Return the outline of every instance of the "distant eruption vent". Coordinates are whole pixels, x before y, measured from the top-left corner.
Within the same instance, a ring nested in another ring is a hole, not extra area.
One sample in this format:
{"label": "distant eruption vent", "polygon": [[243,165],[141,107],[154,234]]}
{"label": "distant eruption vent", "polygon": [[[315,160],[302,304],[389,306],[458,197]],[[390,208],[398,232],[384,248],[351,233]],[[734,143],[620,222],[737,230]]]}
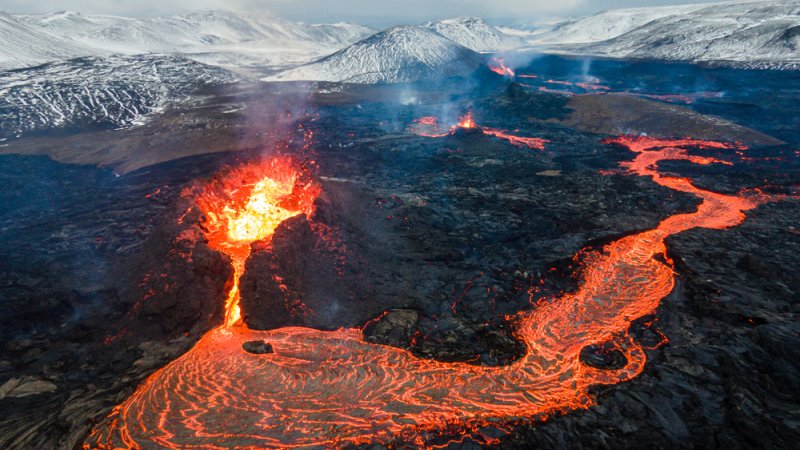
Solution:
{"label": "distant eruption vent", "polygon": [[500,129],[481,126],[479,126],[474,118],[474,114],[470,111],[460,117],[458,122],[447,129],[441,124],[435,116],[425,116],[415,120],[409,127],[409,131],[417,135],[422,136],[436,138],[452,135],[465,134],[483,134],[488,135],[505,140],[514,145],[520,147],[524,146],[531,149],[544,150],[547,139],[519,136]]}
{"label": "distant eruption vent", "polygon": [[488,64],[489,69],[498,74],[509,78],[514,78],[516,75],[515,71],[508,66],[502,58],[497,57],[493,57]]}
{"label": "distant eruption vent", "polygon": [[460,118],[457,127],[459,128],[472,129],[478,127],[474,119],[472,112],[468,112],[468,113]]}

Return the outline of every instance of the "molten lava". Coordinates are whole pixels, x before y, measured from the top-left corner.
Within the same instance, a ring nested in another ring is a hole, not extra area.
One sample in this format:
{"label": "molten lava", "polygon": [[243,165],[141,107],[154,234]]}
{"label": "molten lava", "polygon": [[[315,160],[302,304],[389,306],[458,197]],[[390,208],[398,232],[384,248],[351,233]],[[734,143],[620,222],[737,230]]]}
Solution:
{"label": "molten lava", "polygon": [[599,90],[606,91],[612,89],[608,86],[602,85],[594,83],[583,82],[579,82],[574,84],[576,86],[581,88],[585,90]]}
{"label": "molten lava", "polygon": [[[579,88],[584,91],[607,91],[611,90],[611,87],[599,84],[597,79],[593,77],[587,77],[591,81],[577,82],[573,82],[561,80],[548,79],[543,82],[555,85],[565,86],[571,89]],[[556,90],[544,87],[540,87],[540,91],[563,94],[568,92],[571,96],[576,93],[572,91],[562,90]]]}
{"label": "molten lava", "polygon": [[468,129],[472,129],[478,127],[474,119],[472,112],[468,112],[468,113],[460,118],[456,126],[458,128]]}
{"label": "molten lava", "polygon": [[516,146],[526,146],[531,149],[542,150],[545,148],[545,144],[550,141],[541,138],[537,138],[517,136],[501,130],[487,127],[481,127],[484,134],[490,135],[500,139],[506,140]]}
{"label": "molten lava", "polygon": [[409,127],[409,131],[417,135],[427,137],[437,138],[455,134],[460,130],[478,130],[484,134],[508,141],[515,146],[526,146],[531,149],[543,150],[545,145],[548,141],[541,138],[537,138],[517,136],[503,130],[493,128],[478,126],[471,111],[460,117],[458,122],[447,130],[440,125],[437,118],[433,116],[427,116],[414,120],[414,123]]}
{"label": "molten lava", "polygon": [[510,78],[514,78],[515,74],[514,70],[507,66],[502,58],[494,57],[488,63],[489,69],[498,74]]}
{"label": "molten lava", "polygon": [[[657,166],[661,161],[677,159],[693,162],[714,162],[688,154],[691,147],[712,147],[723,151],[740,146],[704,141],[620,137],[607,142],[627,147],[636,157],[622,166],[632,175],[649,177],[662,186],[695,195],[702,200],[696,211],[667,217],[656,228],[620,238],[599,251],[586,253],[579,290],[537,303],[533,310],[520,313],[514,320],[517,337],[525,343],[525,355],[506,367],[486,367],[418,358],[406,350],[365,342],[360,329],[325,331],[294,327],[259,332],[242,327],[212,330],[193,349],[149,377],[136,392],[94,428],[84,448],[241,448],[336,447],[366,443],[390,443],[395,439],[421,446],[442,426],[457,427],[466,432],[522,419],[544,419],[550,414],[592,406],[591,386],[618,383],[639,375],[645,365],[646,353],[627,333],[632,320],[652,313],[674,286],[674,272],[666,253],[665,238],[696,227],[723,229],[740,224],[746,212],[768,199],[762,195],[725,195],[697,188],[691,180],[661,174]],[[295,176],[270,176],[262,198],[256,184],[223,183],[229,188],[210,196],[218,231],[210,227],[209,238],[226,235],[214,244],[226,249],[271,232],[279,219],[308,209],[304,185]],[[624,354],[627,363],[619,369],[607,370],[586,366],[579,357],[584,348],[610,342]],[[242,342],[261,339],[271,344],[275,353],[256,355],[242,351]],[[243,241],[228,236],[232,229],[235,237],[242,230]]]}
{"label": "molten lava", "polygon": [[241,316],[239,306],[239,278],[243,274],[246,259],[249,255],[251,242],[270,238],[279,224],[289,218],[302,213],[310,213],[314,199],[320,189],[301,175],[288,158],[275,158],[265,162],[243,166],[229,171],[208,186],[197,202],[208,218],[206,225],[209,246],[230,256],[234,271],[233,284],[225,304],[225,327],[229,327],[238,322]]}
{"label": "molten lava", "polygon": [[574,84],[570,82],[566,81],[558,80],[548,79],[544,81],[546,82],[544,83],[561,85],[568,86],[573,86]]}
{"label": "molten lava", "polygon": [[426,116],[415,120],[415,122],[425,125],[433,126],[438,124],[438,119],[434,116]]}

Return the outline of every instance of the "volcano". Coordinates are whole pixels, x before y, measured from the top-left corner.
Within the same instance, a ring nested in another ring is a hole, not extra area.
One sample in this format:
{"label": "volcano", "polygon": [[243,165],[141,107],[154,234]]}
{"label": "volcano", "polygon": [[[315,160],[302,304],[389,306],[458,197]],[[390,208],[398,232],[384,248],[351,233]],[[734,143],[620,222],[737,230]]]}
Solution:
{"label": "volcano", "polygon": [[[644,61],[594,60],[516,53],[486,56],[468,47],[491,43],[495,30],[472,18],[390,28],[365,39],[357,25],[304,25],[235,13],[202,12],[169,18],[129,19],[62,14],[11,18],[50,35],[75,30],[77,43],[93,35],[137,33],[157,46],[177,44],[172,54],[95,55],[0,73],[0,178],[0,449],[301,448],[791,448],[797,440],[800,330],[797,297],[800,257],[800,131],[796,74]],[[315,62],[290,54],[294,65],[242,66],[235,55],[262,42],[261,37],[304,41]],[[226,69],[193,60],[219,57],[220,46],[234,46]],[[317,82],[274,81],[306,74]],[[650,28],[646,17],[636,16],[629,25]]]}

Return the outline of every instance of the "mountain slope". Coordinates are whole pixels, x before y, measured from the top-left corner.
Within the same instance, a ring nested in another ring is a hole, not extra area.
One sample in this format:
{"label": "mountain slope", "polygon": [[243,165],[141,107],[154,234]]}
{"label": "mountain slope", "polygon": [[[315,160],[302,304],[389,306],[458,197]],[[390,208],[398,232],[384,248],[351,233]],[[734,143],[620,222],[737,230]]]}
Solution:
{"label": "mountain slope", "polygon": [[31,25],[10,15],[0,12],[0,60],[0,69],[35,65],[54,60],[94,54],[96,51],[69,40],[49,33],[45,30]]}
{"label": "mountain slope", "polygon": [[79,56],[116,54],[177,53],[205,62],[233,66],[240,64],[269,66],[286,62],[307,62],[320,55],[329,54],[374,33],[374,29],[350,23],[324,24],[307,24],[288,21],[266,14],[256,14],[218,10],[205,10],[174,16],[137,19],[109,16],[82,15],[74,12],[63,12],[45,15],[0,16],[0,34],[7,49],[0,49],[0,62],[7,60],[4,68],[29,66],[33,63],[49,62]]}
{"label": "mountain slope", "polygon": [[397,83],[414,81],[437,75],[457,74],[475,68],[482,59],[479,54],[457,43],[426,27],[412,26],[398,26],[378,33],[318,61],[283,72],[272,78],[279,80],[303,80],[334,81],[358,83]]}
{"label": "mountain slope", "polygon": [[198,87],[234,81],[235,75],[222,69],[207,66],[181,57],[158,55],[136,55],[138,56],[88,57],[23,69],[0,72],[0,123],[4,124],[0,132],[0,138],[14,138],[32,132],[71,128],[125,127],[142,123],[150,115],[163,110],[168,106],[189,99]]}
{"label": "mountain slope", "polygon": [[690,13],[706,6],[701,4],[643,8],[632,8],[606,11],[590,16],[576,19],[557,24],[549,31],[539,34],[531,39],[531,43],[558,44],[591,43],[607,40],[621,35],[653,21],[671,16]]}
{"label": "mountain slope", "polygon": [[470,49],[480,52],[494,52],[521,46],[524,42],[516,37],[508,35],[488,24],[482,18],[468,17],[460,17],[428,22],[422,25],[429,28],[450,39]]}
{"label": "mountain slope", "polygon": [[696,62],[711,62],[737,66],[750,67],[795,68],[800,66],[800,3],[793,1],[774,1],[772,2],[724,3],[709,5],[694,5],[674,8],[675,13],[651,20],[639,25],[644,19],[638,15],[640,10],[620,10],[613,15],[606,13],[580,20],[585,26],[598,28],[610,26],[609,17],[617,17],[620,24],[611,35],[626,27],[635,26],[629,30],[613,37],[592,42],[580,42],[587,36],[577,37],[572,41],[563,41],[564,26],[559,33],[554,32],[538,37],[533,43],[539,48],[558,53],[584,54],[624,58],[636,58]]}
{"label": "mountain slope", "polygon": [[83,15],[79,13],[71,11],[61,11],[50,14],[24,15],[14,15],[15,18],[32,26],[37,27],[54,35],[71,39],[77,36],[82,36],[121,23],[135,21],[136,19],[127,18],[115,16],[99,15]]}
{"label": "mountain slope", "polygon": [[122,21],[98,31],[91,36],[86,34],[80,35],[81,40],[99,47],[128,52],[168,52],[190,47],[263,41],[280,42],[296,42],[309,41],[322,44],[335,44],[346,45],[374,31],[365,27],[338,25],[320,26],[291,22],[265,14],[249,14],[227,11],[209,10],[168,17],[160,17],[135,20]]}

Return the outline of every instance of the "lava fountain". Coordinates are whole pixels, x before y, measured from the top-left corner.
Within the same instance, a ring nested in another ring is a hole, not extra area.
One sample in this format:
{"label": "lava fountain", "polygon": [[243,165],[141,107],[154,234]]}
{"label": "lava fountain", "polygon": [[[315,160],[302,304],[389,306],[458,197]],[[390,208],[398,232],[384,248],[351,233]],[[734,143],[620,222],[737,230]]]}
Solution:
{"label": "lava fountain", "polygon": [[502,58],[494,57],[489,60],[487,65],[490,70],[495,73],[499,75],[504,76],[508,78],[513,78],[516,76],[515,72],[512,68],[508,66]]}
{"label": "lava fountain", "polygon": [[238,280],[244,271],[245,262],[250,252],[250,243],[270,238],[279,224],[289,218],[302,213],[309,214],[314,200],[320,189],[298,170],[289,158],[274,158],[264,162],[242,166],[228,171],[210,183],[196,202],[208,218],[206,236],[210,247],[229,256],[234,269],[233,284],[225,304],[225,327],[234,326],[240,319]]}
{"label": "lava fountain", "polygon": [[467,112],[465,115],[460,117],[458,122],[447,129],[433,116],[426,116],[415,120],[413,124],[409,127],[409,131],[417,135],[427,137],[438,138],[461,133],[475,133],[489,135],[509,142],[513,145],[521,147],[525,146],[531,149],[543,150],[548,140],[540,138],[526,137],[515,135],[507,131],[494,128],[479,126],[475,120],[472,112]]}
{"label": "lava fountain", "polygon": [[478,127],[471,112],[469,112],[460,118],[456,126],[455,125],[456,129],[473,129]]}
{"label": "lava fountain", "polygon": [[[749,192],[726,195],[697,188],[691,180],[662,174],[657,166],[660,161],[677,159],[706,164],[717,161],[690,155],[689,148],[741,149],[735,145],[703,141],[620,137],[607,142],[627,147],[636,157],[621,165],[632,175],[649,177],[658,184],[697,196],[702,201],[694,212],[670,216],[653,229],[620,238],[596,252],[588,252],[582,267],[582,278],[577,291],[539,302],[533,310],[522,312],[512,319],[519,339],[525,343],[525,354],[510,366],[488,367],[423,359],[401,349],[365,342],[360,329],[326,331],[297,327],[258,331],[241,326],[215,329],[204,336],[193,349],[149,377],[136,392],[94,428],[84,448],[247,448],[342,447],[350,444],[406,442],[423,447],[444,427],[470,433],[484,426],[496,427],[519,420],[544,419],[551,414],[592,406],[589,390],[592,385],[618,383],[639,375],[645,365],[646,353],[627,333],[632,320],[653,313],[661,300],[674,288],[674,274],[664,246],[667,236],[697,227],[724,229],[743,222],[744,212],[769,199]],[[304,195],[288,195],[305,189],[297,178],[279,178],[265,190],[273,194],[252,201],[254,193],[263,192],[255,183],[240,194],[234,185],[225,197],[211,196],[213,205],[232,207],[217,218],[218,233],[244,232],[245,239],[225,238],[219,248],[237,248],[254,237],[269,234],[280,219],[309,208]],[[626,355],[626,366],[615,370],[593,369],[580,361],[582,348],[610,342]],[[256,355],[242,351],[242,343],[256,338],[271,343],[275,353]],[[257,219],[253,224],[242,218],[253,216]],[[248,210],[271,211],[252,215]],[[210,242],[216,231],[209,227]]]}

